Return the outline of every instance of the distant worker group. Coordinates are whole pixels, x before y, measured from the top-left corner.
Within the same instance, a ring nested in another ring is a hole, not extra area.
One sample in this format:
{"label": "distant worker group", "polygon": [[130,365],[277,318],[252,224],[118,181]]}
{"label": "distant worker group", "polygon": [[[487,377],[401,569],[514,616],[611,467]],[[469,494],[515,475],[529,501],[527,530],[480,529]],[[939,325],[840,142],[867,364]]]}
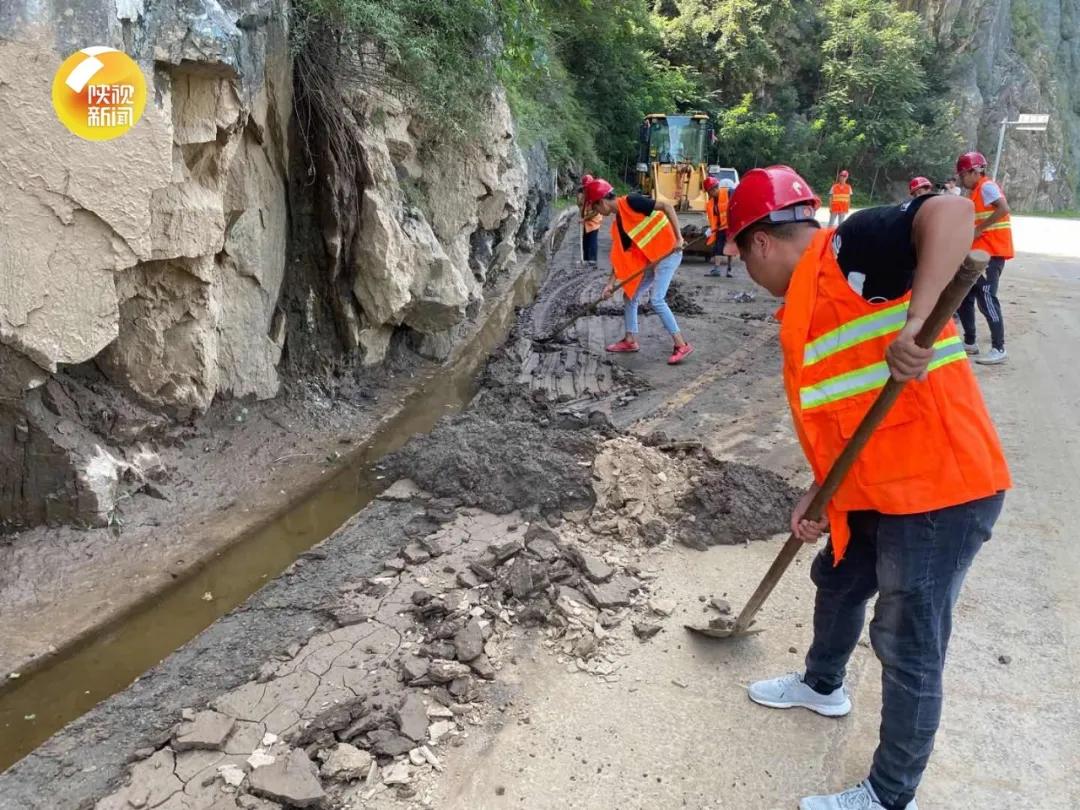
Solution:
{"label": "distant worker group", "polygon": [[[667,292],[680,265],[684,243],[677,213],[672,205],[638,193],[617,196],[608,181],[585,174],[577,193],[581,224],[581,261],[594,268],[598,262],[599,232],[605,215],[612,215],[611,279],[604,289],[604,298],[621,289],[624,296],[624,337],[606,348],[613,353],[638,352],[638,310],[645,295],[674,342],[668,363],[679,364],[693,352],[667,302]],[[910,199],[899,207],[913,216],[924,197],[968,194],[977,212],[971,246],[992,256],[988,266],[956,313],[963,328],[963,348],[978,363],[989,365],[1003,363],[1006,358],[1004,321],[997,291],[1006,260],[1013,258],[1010,213],[1006,197],[998,184],[986,176],[987,162],[982,153],[972,151],[959,156],[955,174],[937,188],[925,175],[911,178],[908,187]],[[707,195],[705,243],[711,250],[712,267],[706,275],[732,277],[732,252],[724,250],[730,234],[729,213],[736,185],[732,180],[706,176],[701,186]],[[851,212],[853,190],[848,169],[839,170],[829,196],[829,228],[837,228],[841,239],[846,239],[844,226]],[[870,293],[869,301],[890,299],[874,292],[880,281],[856,270],[848,276],[850,286],[861,294]],[[991,347],[984,355],[978,344],[974,309],[979,309],[989,326]],[[885,266],[910,250],[908,246],[897,244],[878,251]],[[866,209],[871,217],[884,217],[887,208]]]}

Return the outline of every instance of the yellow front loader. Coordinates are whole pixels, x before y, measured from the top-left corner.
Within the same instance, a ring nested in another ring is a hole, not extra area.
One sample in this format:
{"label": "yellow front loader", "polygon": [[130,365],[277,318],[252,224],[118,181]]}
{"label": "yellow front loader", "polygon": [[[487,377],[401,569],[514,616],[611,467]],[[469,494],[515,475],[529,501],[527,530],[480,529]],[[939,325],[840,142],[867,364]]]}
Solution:
{"label": "yellow front loader", "polygon": [[670,202],[678,213],[686,245],[684,253],[711,256],[711,247],[705,244],[705,230],[707,223],[705,212],[707,197],[703,184],[708,174],[707,149],[712,135],[708,117],[704,114],[670,115],[656,113],[647,115],[641,129],[639,159],[637,166],[638,184],[644,194],[651,196],[654,200]]}

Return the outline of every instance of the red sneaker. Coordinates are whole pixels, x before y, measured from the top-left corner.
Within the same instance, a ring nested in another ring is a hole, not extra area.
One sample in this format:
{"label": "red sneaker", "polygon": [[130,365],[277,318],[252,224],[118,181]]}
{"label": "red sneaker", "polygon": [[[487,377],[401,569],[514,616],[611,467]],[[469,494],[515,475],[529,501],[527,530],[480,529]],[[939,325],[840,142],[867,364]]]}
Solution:
{"label": "red sneaker", "polygon": [[681,346],[676,346],[668,361],[668,365],[675,365],[680,363],[694,351],[693,346],[688,343],[686,343]]}
{"label": "red sneaker", "polygon": [[630,353],[639,351],[639,344],[624,339],[606,346],[606,351],[616,353]]}

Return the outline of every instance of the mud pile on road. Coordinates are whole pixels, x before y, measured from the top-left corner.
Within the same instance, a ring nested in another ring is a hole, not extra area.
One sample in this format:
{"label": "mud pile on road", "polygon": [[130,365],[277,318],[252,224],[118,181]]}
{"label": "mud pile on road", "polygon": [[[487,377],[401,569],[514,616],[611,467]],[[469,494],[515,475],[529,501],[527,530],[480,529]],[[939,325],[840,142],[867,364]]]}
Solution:
{"label": "mud pile on road", "polygon": [[673,443],[660,439],[657,446],[649,446],[625,435],[605,442],[595,460],[593,482],[597,502],[590,519],[590,529],[601,534],[615,534],[654,546],[669,538],[698,549],[765,538],[785,530],[798,493],[776,474],[754,466],[717,460],[697,443]]}
{"label": "mud pile on road", "polygon": [[680,542],[694,548],[704,549],[712,545],[737,543],[763,539],[788,530],[791,511],[800,493],[778,475],[762,468],[735,462],[718,461],[709,457],[696,459],[695,472],[689,479],[689,490],[678,499],[677,507],[679,515],[678,534]]}
{"label": "mud pile on road", "polygon": [[[672,281],[666,296],[666,300],[672,312],[678,315],[700,315],[707,311],[700,305],[689,290],[684,288],[676,281]],[[623,317],[623,305],[618,302],[606,302],[598,306],[596,315]],[[640,305],[639,314],[643,316],[651,315],[654,311],[646,296]]]}
{"label": "mud pile on road", "polygon": [[458,505],[479,507],[498,515],[517,509],[548,514],[590,507],[593,499],[588,464],[595,455],[598,443],[609,431],[602,420],[590,422],[589,417],[559,411],[555,404],[516,382],[521,362],[504,348],[491,362],[481,380],[481,391],[466,412],[442,419],[429,434],[414,439],[382,463],[397,477],[408,478],[433,495],[453,500]]}

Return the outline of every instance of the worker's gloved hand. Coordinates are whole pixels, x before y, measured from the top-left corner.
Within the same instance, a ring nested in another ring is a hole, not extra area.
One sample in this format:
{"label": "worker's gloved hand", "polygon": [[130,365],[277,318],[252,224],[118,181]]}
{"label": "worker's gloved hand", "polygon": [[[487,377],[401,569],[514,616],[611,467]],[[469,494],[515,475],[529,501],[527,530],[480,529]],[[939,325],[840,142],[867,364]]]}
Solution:
{"label": "worker's gloved hand", "polygon": [[800,540],[806,543],[815,543],[828,528],[828,516],[822,516],[821,520],[816,522],[804,518],[805,513],[819,488],[815,483],[799,500],[793,510],[791,517],[791,532]]}
{"label": "worker's gloved hand", "polygon": [[928,366],[933,357],[934,352],[932,348],[922,348],[915,343],[915,338],[925,319],[912,317],[900,331],[895,339],[886,350],[886,361],[893,379],[899,382],[905,382],[915,379],[925,379]]}

